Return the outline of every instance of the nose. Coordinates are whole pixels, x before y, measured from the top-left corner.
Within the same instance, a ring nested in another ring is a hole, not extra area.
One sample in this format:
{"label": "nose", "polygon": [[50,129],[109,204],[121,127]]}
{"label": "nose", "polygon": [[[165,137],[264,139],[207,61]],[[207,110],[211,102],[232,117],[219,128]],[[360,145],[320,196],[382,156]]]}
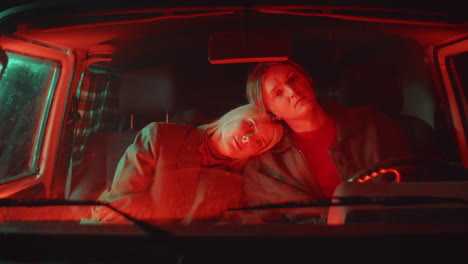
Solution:
{"label": "nose", "polygon": [[298,97],[298,93],[297,93],[296,89],[295,89],[292,87],[288,85],[286,85],[285,88],[286,92],[287,90],[288,97],[293,98]]}

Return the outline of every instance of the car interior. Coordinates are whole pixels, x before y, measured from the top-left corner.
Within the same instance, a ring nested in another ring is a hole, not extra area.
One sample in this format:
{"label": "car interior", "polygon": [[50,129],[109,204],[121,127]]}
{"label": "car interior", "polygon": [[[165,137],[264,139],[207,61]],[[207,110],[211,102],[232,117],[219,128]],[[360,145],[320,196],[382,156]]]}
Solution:
{"label": "car interior", "polygon": [[[456,22],[446,22],[449,18],[438,12],[417,13],[400,10],[395,17],[390,14],[375,16],[379,9],[358,10],[353,8],[345,10],[322,7],[257,6],[250,8],[241,6],[223,7],[137,8],[132,10],[118,9],[106,11],[96,4],[95,9],[82,15],[78,10],[59,9],[51,16],[25,16],[2,24],[9,38],[15,39],[74,54],[85,69],[68,102],[73,106],[67,113],[67,119],[74,124],[74,144],[63,147],[72,149],[72,165],[57,173],[54,188],[65,191],[58,196],[74,200],[95,200],[105,188],[111,186],[115,168],[120,158],[139,130],[151,122],[170,122],[198,126],[212,121],[228,111],[247,102],[245,91],[246,78],[255,61],[288,58],[297,62],[309,72],[314,80],[317,95],[322,100],[332,99],[347,107],[369,107],[382,112],[397,120],[410,140],[414,153],[435,156],[454,161],[461,158],[440,77],[429,65],[435,47],[467,35],[467,26]],[[69,156],[64,155],[58,163],[67,164]]]}
{"label": "car interior", "polygon": [[[464,76],[468,65],[468,26],[465,13],[454,17],[441,10],[445,3],[438,2],[432,10],[327,5],[255,4],[245,1],[241,4],[228,5],[219,1],[206,1],[209,5],[183,4],[179,1],[90,1],[81,0],[26,4],[0,12],[0,121],[4,122],[0,127],[0,202],[1,260],[7,263],[237,263],[309,263],[313,261],[328,263],[416,263],[433,261],[443,263],[466,263],[468,210],[467,203],[468,133],[468,79]],[[239,225],[221,222],[204,224],[156,224],[129,218],[131,225],[97,224],[72,214],[73,210],[106,205],[96,201],[103,190],[112,186],[117,164],[140,130],[152,122],[174,123],[198,126],[214,121],[233,108],[247,103],[246,90],[247,76],[258,61],[283,61],[290,59],[307,69],[313,79],[315,91],[320,102],[332,100],[346,107],[367,107],[385,113],[399,124],[407,137],[414,156],[384,162],[359,173],[351,180],[340,183],[329,202],[275,204],[260,208],[235,208],[229,212],[232,216],[241,215],[252,221]],[[383,181],[380,168],[397,168],[409,172]],[[268,221],[258,224],[255,217],[264,212],[270,213]],[[284,210],[290,212],[289,219],[275,214]]]}
{"label": "car interior", "polygon": [[[290,57],[305,67],[315,79],[317,94],[322,98],[329,98],[349,107],[370,107],[385,113],[397,120],[411,140],[415,153],[445,155],[455,159],[458,154],[451,136],[451,125],[439,100],[442,94],[437,85],[437,79],[426,64],[428,58],[427,49],[444,40],[464,33],[465,29],[442,24],[422,25],[341,20],[327,17],[293,16],[258,11],[236,10],[220,11],[188,10],[173,11],[182,18],[174,19],[163,10],[142,10],[139,15],[114,13],[108,14],[108,21],[100,22],[97,17],[79,17],[67,24],[62,21],[55,24],[53,18],[45,22],[24,23],[13,35],[88,53],[89,76],[84,76],[83,86],[101,78],[113,96],[115,110],[101,122],[114,122],[113,128],[103,131],[98,131],[82,139],[84,152],[79,154],[77,160],[83,160],[81,168],[68,181],[70,197],[78,199],[92,199],[105,186],[109,186],[118,160],[126,147],[138,131],[151,121],[183,123],[197,126],[214,120],[229,110],[246,102],[245,91],[246,76],[254,63],[219,63],[210,57],[210,38],[214,33],[242,31],[246,29],[287,31],[290,41]],[[97,188],[95,194],[84,195],[79,189],[88,191],[93,190],[80,177],[92,179]],[[258,51],[269,45],[265,40],[263,45],[252,45]],[[106,175],[97,182],[94,175]]]}

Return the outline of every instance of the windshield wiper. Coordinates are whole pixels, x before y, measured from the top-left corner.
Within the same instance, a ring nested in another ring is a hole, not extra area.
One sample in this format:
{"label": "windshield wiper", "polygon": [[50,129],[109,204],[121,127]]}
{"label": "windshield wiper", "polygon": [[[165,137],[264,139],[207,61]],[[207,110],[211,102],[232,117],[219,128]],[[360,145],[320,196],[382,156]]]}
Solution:
{"label": "windshield wiper", "polygon": [[257,206],[238,208],[231,208],[227,211],[265,210],[263,209],[279,209],[298,208],[317,207],[341,206],[352,205],[371,205],[394,206],[401,206],[444,203],[455,203],[468,204],[468,200],[462,198],[452,197],[415,196],[374,196],[370,197],[360,196],[352,196],[348,197],[334,197],[331,199],[300,201],[281,203],[269,204]]}
{"label": "windshield wiper", "polygon": [[144,221],[134,218],[128,214],[114,207],[107,203],[96,201],[63,200],[19,200],[11,199],[5,198],[7,199],[0,199],[0,207],[34,207],[57,206],[105,206],[121,215],[128,220],[140,228],[148,234],[152,236],[156,236],[159,238],[169,238],[172,236],[170,234],[161,230],[155,226]]}

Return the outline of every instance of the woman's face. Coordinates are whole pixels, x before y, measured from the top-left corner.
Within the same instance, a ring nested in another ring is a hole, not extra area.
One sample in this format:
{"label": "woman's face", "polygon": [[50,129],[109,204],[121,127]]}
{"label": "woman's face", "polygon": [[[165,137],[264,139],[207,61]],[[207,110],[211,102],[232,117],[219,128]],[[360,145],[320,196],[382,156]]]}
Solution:
{"label": "woman's face", "polygon": [[275,132],[280,124],[265,119],[247,118],[242,119],[230,123],[220,128],[220,133],[218,137],[213,140],[218,152],[224,156],[236,159],[243,159],[257,154],[267,146],[273,139]]}
{"label": "woman's face", "polygon": [[315,93],[308,80],[298,71],[293,67],[289,65],[276,65],[267,70],[264,76],[262,88],[262,93],[263,101],[267,109],[275,115],[287,121],[290,120],[299,120],[310,114],[313,109],[317,104]]}

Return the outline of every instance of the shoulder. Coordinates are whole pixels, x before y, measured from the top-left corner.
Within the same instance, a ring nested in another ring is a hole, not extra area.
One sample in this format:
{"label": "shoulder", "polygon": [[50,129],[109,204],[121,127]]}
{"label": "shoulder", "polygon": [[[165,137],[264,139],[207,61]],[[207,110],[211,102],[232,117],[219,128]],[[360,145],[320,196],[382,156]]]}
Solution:
{"label": "shoulder", "polygon": [[360,131],[367,128],[375,127],[379,129],[399,129],[397,122],[389,116],[376,110],[366,107],[347,108],[332,101],[327,101],[322,105],[325,111],[331,115],[336,122],[338,137],[341,138],[345,138],[357,131]]}
{"label": "shoulder", "polygon": [[387,121],[392,122],[393,119],[387,115],[381,112],[371,108],[365,107],[354,107],[352,108],[343,106],[331,100],[324,99],[320,102],[325,111],[331,115],[337,122],[357,124],[362,123],[378,121],[377,122],[383,121]]}
{"label": "shoulder", "polygon": [[346,112],[348,117],[358,118],[362,120],[373,121],[389,121],[393,120],[390,117],[383,113],[373,109],[365,107],[361,107],[357,108],[346,108],[349,110]]}
{"label": "shoulder", "polygon": [[250,170],[257,170],[261,163],[262,164],[270,164],[275,163],[278,157],[276,156],[280,153],[285,151],[285,147],[279,147],[275,146],[275,147],[258,155],[253,156],[246,160],[245,165],[244,164],[245,171]]}
{"label": "shoulder", "polygon": [[397,122],[389,116],[383,113],[370,108],[366,108],[349,108],[345,115],[345,118],[341,120],[342,125],[353,128],[360,127],[365,127],[374,126],[378,128],[398,127]]}
{"label": "shoulder", "polygon": [[356,107],[352,108],[343,106],[333,101],[329,100],[322,100],[321,104],[325,111],[338,120],[343,120],[356,119],[360,120],[371,119],[377,118],[381,116],[386,116],[382,113],[367,107]]}
{"label": "shoulder", "polygon": [[[355,119],[361,120],[363,126],[367,126],[372,124],[379,128],[399,128],[398,122],[391,117],[386,114],[374,109],[362,107],[363,108],[353,108],[349,110],[348,116],[348,120],[357,120]],[[354,115],[350,118],[349,115]]]}

